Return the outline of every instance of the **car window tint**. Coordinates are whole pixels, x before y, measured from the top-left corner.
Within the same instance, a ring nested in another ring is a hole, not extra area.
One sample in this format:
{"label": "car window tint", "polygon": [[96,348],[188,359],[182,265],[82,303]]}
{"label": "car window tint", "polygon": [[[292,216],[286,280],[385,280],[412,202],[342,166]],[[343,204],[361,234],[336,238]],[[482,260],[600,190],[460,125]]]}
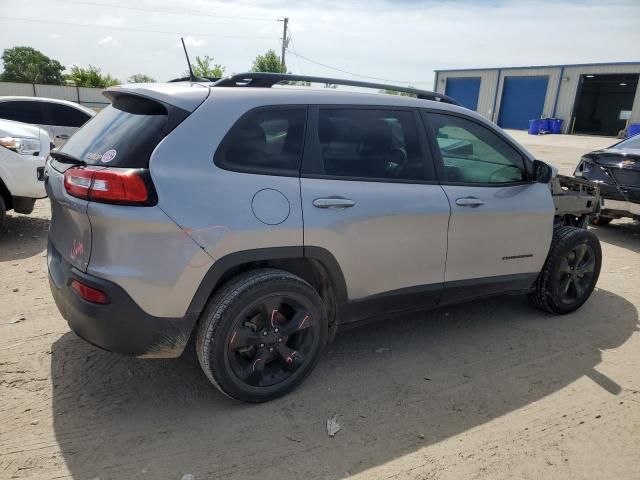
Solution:
{"label": "car window tint", "polygon": [[[122,95],[114,99],[113,103],[100,112],[75,133],[71,137],[59,151],[90,165],[107,165],[116,167],[147,168],[153,151],[167,133],[168,113],[164,106],[151,100],[131,95]],[[108,156],[103,161],[103,155],[108,152]]]}
{"label": "car window tint", "polygon": [[412,112],[406,111],[363,109],[332,108],[319,110],[318,135],[325,175],[341,177],[383,179],[425,180],[424,158],[420,148],[415,118]]}
{"label": "car window tint", "polygon": [[525,177],[524,161],[521,155],[496,134],[475,122],[458,117],[444,114],[431,114],[431,124],[444,164],[446,180],[450,182],[489,184],[509,183],[522,181]]}
{"label": "car window tint", "polygon": [[44,105],[45,113],[45,122],[49,125],[69,127],[80,127],[91,118],[88,114],[78,109],[65,105],[54,103],[45,103]]}
{"label": "car window tint", "polygon": [[42,107],[42,102],[36,101],[8,101],[4,102],[0,102],[0,118],[32,124],[45,124]]}
{"label": "car window tint", "polygon": [[293,174],[298,172],[302,155],[302,150],[305,126],[306,109],[302,108],[282,109],[262,109],[250,112],[240,119],[233,127],[221,143],[214,157],[215,164],[222,168],[257,173],[273,174],[282,173]]}

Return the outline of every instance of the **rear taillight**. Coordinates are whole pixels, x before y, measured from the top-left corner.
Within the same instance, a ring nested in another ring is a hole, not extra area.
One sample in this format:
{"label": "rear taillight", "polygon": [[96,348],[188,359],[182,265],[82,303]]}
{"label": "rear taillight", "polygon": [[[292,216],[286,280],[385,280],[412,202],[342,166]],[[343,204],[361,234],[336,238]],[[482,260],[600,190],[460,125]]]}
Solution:
{"label": "rear taillight", "polygon": [[83,299],[89,302],[99,304],[106,304],[110,303],[108,296],[103,292],[95,288],[89,286],[74,279],[71,282],[71,288]]}
{"label": "rear taillight", "polygon": [[98,202],[134,205],[148,205],[152,203],[152,191],[147,169],[113,169],[107,168],[97,169],[78,167],[73,167],[65,171],[64,178],[64,185],[67,192],[76,197]]}

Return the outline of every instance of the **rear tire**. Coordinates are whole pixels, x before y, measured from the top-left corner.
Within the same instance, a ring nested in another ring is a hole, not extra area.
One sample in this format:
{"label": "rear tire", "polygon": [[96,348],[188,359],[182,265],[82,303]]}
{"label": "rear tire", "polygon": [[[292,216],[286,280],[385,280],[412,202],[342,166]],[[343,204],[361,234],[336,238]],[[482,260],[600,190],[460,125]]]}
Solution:
{"label": "rear tire", "polygon": [[0,195],[0,230],[2,229],[6,216],[6,206],[3,198]]}
{"label": "rear tire", "polygon": [[536,281],[534,292],[530,293],[528,298],[533,305],[538,308],[554,314],[565,314],[575,311],[589,298],[596,284],[600,273],[602,256],[600,244],[598,238],[590,231],[573,227],[564,226],[554,229],[554,235],[547,259]]}
{"label": "rear tire", "polygon": [[601,226],[605,226],[609,224],[613,219],[614,218],[597,215],[592,217],[591,217],[589,222],[593,225]]}
{"label": "rear tire", "polygon": [[302,279],[288,272],[274,269],[257,269],[240,275],[226,284],[211,299],[201,317],[197,333],[196,350],[202,369],[211,382],[223,393],[232,398],[248,402],[265,402],[286,394],[303,382],[317,364],[327,341],[328,329],[327,316],[323,302],[313,287]]}

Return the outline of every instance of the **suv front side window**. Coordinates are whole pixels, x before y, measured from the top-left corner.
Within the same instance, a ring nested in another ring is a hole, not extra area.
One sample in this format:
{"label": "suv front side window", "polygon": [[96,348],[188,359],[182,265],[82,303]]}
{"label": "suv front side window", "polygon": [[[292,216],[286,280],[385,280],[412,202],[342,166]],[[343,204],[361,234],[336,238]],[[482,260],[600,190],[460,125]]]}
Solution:
{"label": "suv front side window", "polygon": [[249,112],[236,123],[222,141],[214,157],[214,161],[217,166],[228,170],[262,174],[289,175],[298,175],[302,153],[306,115],[306,107],[298,108],[263,108]]}
{"label": "suv front side window", "polygon": [[498,184],[522,182],[527,178],[523,156],[496,134],[475,122],[457,116],[435,113],[429,115],[432,130],[442,157],[444,168],[444,181],[455,183],[478,184]]}
{"label": "suv front side window", "polygon": [[379,109],[337,108],[320,108],[318,119],[318,136],[323,174],[329,176],[338,178],[417,181],[425,180],[425,170],[424,157],[421,150],[415,117],[412,111]]}

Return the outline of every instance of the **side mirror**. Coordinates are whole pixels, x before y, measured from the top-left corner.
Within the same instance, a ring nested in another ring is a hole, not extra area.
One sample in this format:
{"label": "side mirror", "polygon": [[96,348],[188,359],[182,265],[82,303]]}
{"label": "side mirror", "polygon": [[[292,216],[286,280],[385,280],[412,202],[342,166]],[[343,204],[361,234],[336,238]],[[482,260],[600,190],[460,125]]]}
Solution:
{"label": "side mirror", "polygon": [[538,183],[549,183],[551,179],[553,171],[551,166],[540,160],[534,160],[533,165],[533,180]]}

